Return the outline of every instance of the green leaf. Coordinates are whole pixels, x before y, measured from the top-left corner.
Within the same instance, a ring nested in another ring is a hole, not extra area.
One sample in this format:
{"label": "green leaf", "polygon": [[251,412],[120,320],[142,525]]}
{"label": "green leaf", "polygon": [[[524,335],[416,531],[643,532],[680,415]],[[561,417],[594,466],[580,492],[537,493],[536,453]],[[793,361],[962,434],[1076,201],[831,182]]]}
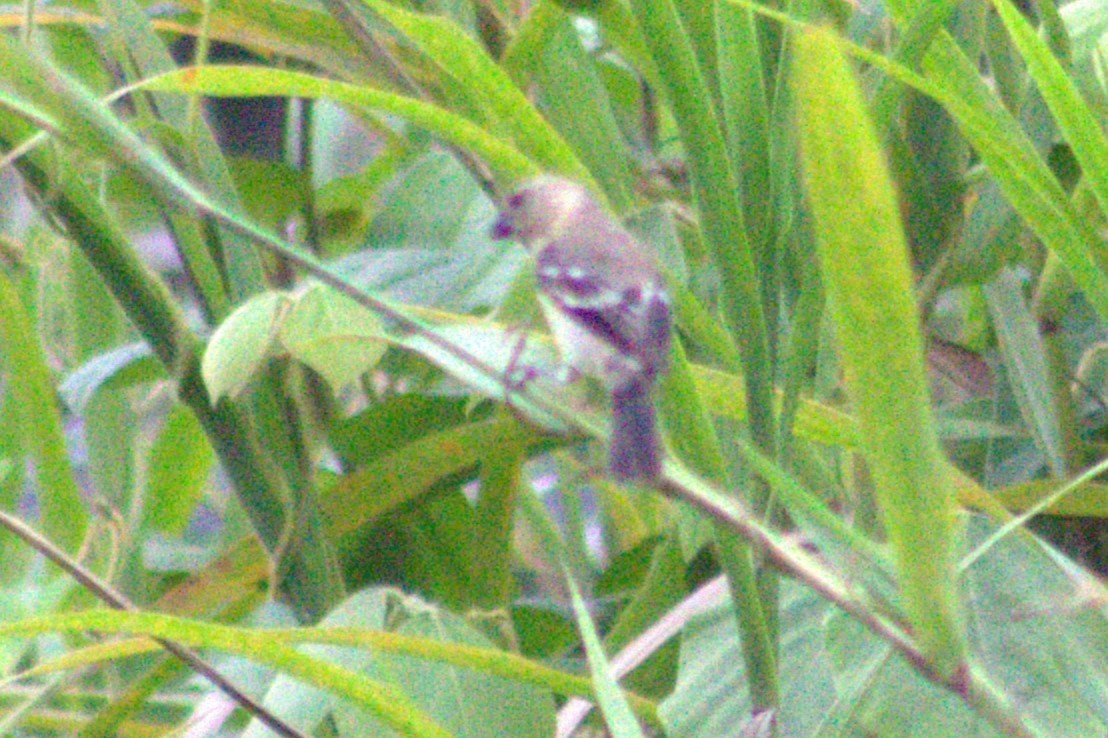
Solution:
{"label": "green leaf", "polygon": [[693,42],[683,25],[673,0],[635,0],[632,5],[637,20],[647,40],[680,133],[686,156],[690,182],[696,200],[700,226],[720,280],[722,311],[740,346],[747,381],[748,425],[758,445],[767,450],[772,447],[774,430],[769,343],[760,286],[761,276],[755,260],[743,214],[743,198],[724,135],[724,127],[709,86],[709,76],[699,65]]}
{"label": "green leaf", "polygon": [[511,420],[495,419],[481,422],[463,424],[432,433],[368,459],[364,465],[342,476],[328,491],[321,502],[323,514],[331,521],[331,532],[335,535],[343,535],[362,525],[378,521],[387,514],[401,511],[443,477],[473,468],[486,457],[489,447],[535,442],[536,438],[527,427]]}
{"label": "green leaf", "polygon": [[987,722],[971,711],[955,696],[922,679],[885,643],[873,637],[854,620],[833,609],[828,613],[824,633],[826,659],[832,664],[838,700],[830,705],[826,719],[829,724],[854,726],[855,735],[883,735],[891,733],[912,738],[940,735],[970,735],[995,736]]}
{"label": "green leaf", "polygon": [[202,360],[201,372],[213,405],[223,396],[235,396],[242,390],[270,356],[281,311],[288,305],[289,298],[285,293],[273,291],[255,296],[234,310],[216,330],[209,341]]}
{"label": "green leaf", "polygon": [[[407,655],[334,645],[314,645],[302,647],[305,654],[371,680],[410,698],[410,709],[421,709],[456,736],[513,736],[550,736],[553,732],[553,701],[546,690],[454,664],[440,663]],[[330,628],[364,628],[457,645],[489,648],[490,642],[463,619],[416,598],[403,596],[392,589],[376,588],[354,594],[325,617],[319,626]],[[309,732],[329,712],[333,714],[341,735],[381,737],[396,735],[366,710],[288,676],[280,676],[270,688],[264,703]],[[256,725],[248,729],[245,738],[270,734]]]}
{"label": "green leaf", "polygon": [[366,0],[369,5],[439,67],[449,84],[466,99],[467,115],[473,122],[512,140],[517,148],[547,171],[558,172],[587,185],[592,185],[589,172],[553,127],[530,103],[504,70],[491,59],[485,49],[444,18],[413,13],[381,0]]}
{"label": "green leaf", "polygon": [[178,5],[189,10],[198,17],[204,14],[213,38],[265,52],[269,56],[301,60],[310,66],[329,71],[336,76],[347,77],[367,74],[367,64],[360,54],[356,43],[347,32],[316,3],[288,2],[281,0],[274,2],[237,1],[221,3],[214,14],[206,0],[181,0]]}
{"label": "green leaf", "polygon": [[214,453],[195,416],[183,406],[175,405],[166,419],[151,449],[147,474],[147,491],[143,507],[144,529],[151,528],[173,535],[183,533],[192,510],[200,498],[214,462]]}
{"label": "green leaf", "polygon": [[1108,206],[1108,144],[1100,121],[1083,99],[1075,81],[1044,40],[1019,12],[1009,0],[994,0],[992,3],[1027,65],[1027,70],[1038,87],[1065,139],[1070,145],[1088,184],[1103,211]]}
{"label": "green leaf", "polygon": [[165,372],[146,342],[136,342],[117,347],[93,357],[71,373],[58,387],[62,399],[73,412],[81,413],[90,400],[102,389],[126,387],[151,381],[163,376]]}
{"label": "green leaf", "polygon": [[921,89],[939,99],[959,125],[964,135],[993,175],[1011,204],[1045,245],[1061,259],[1070,275],[1097,312],[1102,321],[1108,317],[1108,272],[1093,247],[1099,240],[1087,218],[1083,218],[1019,125],[994,96],[971,60],[967,59],[949,37],[939,36],[923,63],[929,79]]}
{"label": "green leaf", "polygon": [[401,735],[431,738],[448,738],[451,734],[414,705],[401,687],[368,677],[320,658],[307,655],[286,643],[286,639],[276,639],[245,629],[227,627],[151,613],[111,610],[86,610],[47,617],[26,619],[0,624],[0,637],[11,634],[35,635],[92,628],[114,633],[137,632],[186,644],[223,650],[281,670],[310,684],[344,698],[373,715]]}
{"label": "green leaf", "polygon": [[[512,396],[513,407],[537,424],[556,432],[568,431],[567,423],[558,416],[550,412],[550,407],[542,398],[561,396],[574,389],[554,380],[559,364],[556,351],[547,338],[533,334],[520,334],[492,325],[458,323],[434,329],[433,335],[413,335],[396,339],[399,344],[419,353],[456,378],[489,397],[499,399],[506,397],[519,373],[534,372],[522,388],[535,391]],[[448,351],[445,344],[435,339],[443,339],[451,345],[464,348],[462,352]],[[582,412],[577,415],[582,419],[586,414]]]}
{"label": "green leaf", "polygon": [[[366,242],[373,247],[365,251],[368,257],[390,248],[403,248],[408,255],[415,249],[438,251],[462,244],[471,249],[483,235],[487,241],[492,241],[488,234],[497,212],[488,196],[454,155],[433,148],[392,176],[388,189],[379,196],[375,212],[366,232]],[[437,304],[441,301],[433,293],[427,299],[421,296],[420,302]],[[376,278],[378,267],[373,269],[371,278],[378,289],[388,286],[380,283]],[[417,263],[411,267],[422,272],[426,267]],[[427,284],[421,291],[430,291]],[[462,268],[473,268],[468,263]],[[501,241],[498,251],[504,247]]]}
{"label": "green leaf", "polygon": [[81,539],[87,519],[86,506],[80,495],[79,488],[68,459],[61,415],[46,358],[39,343],[37,327],[28,314],[13,284],[4,272],[0,270],[0,345],[6,382],[5,392],[10,394],[10,401],[16,403],[24,454],[36,465],[38,500],[42,508],[44,532],[62,547],[74,550]]}
{"label": "green leaf", "polygon": [[[537,173],[538,165],[514,147],[467,118],[437,106],[402,96],[294,71],[258,67],[213,65],[199,68],[190,68],[152,78],[141,84],[139,88],[226,97],[272,95],[309,98],[324,98],[349,105],[387,111],[402,117],[451,142],[482,157],[492,168],[511,179],[520,179]],[[543,158],[558,157],[545,147],[536,153]],[[580,175],[579,168],[567,166],[562,169]]]}
{"label": "green leaf", "polygon": [[948,675],[964,663],[964,644],[957,618],[958,606],[954,575],[954,495],[932,420],[911,272],[895,194],[861,91],[831,32],[814,30],[799,37],[795,69],[803,166],[819,243],[822,271],[848,386],[859,424],[859,437],[874,480],[875,494],[898,567],[904,608],[923,649],[940,673]]}
{"label": "green leaf", "polygon": [[[748,672],[735,667],[744,660],[732,611],[722,603],[691,619],[682,634],[678,680],[673,692],[660,706],[659,713],[669,734],[692,738],[712,738],[723,735],[756,735],[738,729],[752,725],[751,704],[744,676]],[[815,593],[785,579],[781,585],[779,621],[782,700],[775,718],[780,735],[797,736],[824,735],[818,731],[827,713],[840,697],[827,653],[825,621],[833,611]]]}
{"label": "green leaf", "polygon": [[1007,371],[1007,378],[1024,421],[1031,430],[1037,446],[1053,475],[1058,478],[1065,478],[1066,464],[1062,433],[1056,408],[1047,357],[1037,320],[1023,294],[1023,284],[1011,268],[1001,268],[994,280],[984,286],[1001,356]]}
{"label": "green leaf", "polygon": [[570,16],[561,13],[560,21],[555,25],[547,39],[536,78],[543,112],[590,167],[617,211],[625,211],[632,202],[632,180],[628,147],[615,119],[608,93],[601,80],[592,56],[586,49]]}
{"label": "green leaf", "polygon": [[348,297],[327,286],[314,283],[298,296],[291,298],[281,318],[278,338],[293,358],[306,364],[323,376],[336,392],[353,382],[377,363],[388,348],[387,342],[382,339],[383,329],[377,316]]}
{"label": "green leaf", "polygon": [[579,588],[570,571],[563,561],[563,574],[570,592],[573,608],[581,634],[598,702],[606,724],[614,738],[643,738],[644,734],[619,686],[603,648],[595,623],[581,595]]}

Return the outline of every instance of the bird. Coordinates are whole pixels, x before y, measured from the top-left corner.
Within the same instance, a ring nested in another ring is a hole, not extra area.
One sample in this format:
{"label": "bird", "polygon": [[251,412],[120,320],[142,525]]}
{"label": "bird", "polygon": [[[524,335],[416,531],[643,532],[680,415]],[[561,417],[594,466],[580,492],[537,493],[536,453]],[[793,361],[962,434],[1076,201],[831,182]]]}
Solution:
{"label": "bird", "polygon": [[611,427],[607,464],[612,476],[619,482],[654,482],[661,475],[662,453],[652,396],[653,385],[668,369],[671,326],[671,301],[664,278],[645,248],[598,204],[585,187],[565,178],[545,176],[524,182],[507,196],[491,233],[495,239],[515,238],[533,255],[539,302],[563,362],[574,371],[600,379],[611,396]]}

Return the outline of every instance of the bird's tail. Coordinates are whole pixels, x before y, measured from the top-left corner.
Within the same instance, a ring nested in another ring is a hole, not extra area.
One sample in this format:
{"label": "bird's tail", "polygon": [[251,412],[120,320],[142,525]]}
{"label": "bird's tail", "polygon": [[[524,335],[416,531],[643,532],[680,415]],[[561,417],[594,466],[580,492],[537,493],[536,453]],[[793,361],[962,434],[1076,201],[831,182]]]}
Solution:
{"label": "bird's tail", "polygon": [[629,379],[614,389],[612,400],[612,411],[613,415],[609,451],[609,465],[611,473],[618,481],[649,481],[657,478],[661,471],[661,458],[660,443],[656,429],[654,406],[651,397],[652,380],[643,373]]}

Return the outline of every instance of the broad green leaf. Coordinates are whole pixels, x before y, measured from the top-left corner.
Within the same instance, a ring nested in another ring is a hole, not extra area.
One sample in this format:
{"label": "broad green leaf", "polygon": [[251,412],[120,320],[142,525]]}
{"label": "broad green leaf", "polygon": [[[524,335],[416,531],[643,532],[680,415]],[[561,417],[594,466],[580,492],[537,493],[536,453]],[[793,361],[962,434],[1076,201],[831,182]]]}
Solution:
{"label": "broad green leaf", "polygon": [[[127,500],[134,488],[135,457],[133,446],[139,427],[134,409],[124,392],[107,390],[97,393],[82,410],[83,437],[87,451],[86,469],[92,486],[103,499],[117,501]],[[66,343],[73,346],[78,358],[85,360],[121,343],[128,338],[123,313],[100,277],[86,260],[75,255],[71,262],[67,280],[48,280],[48,290],[65,299],[71,313],[72,333]]]}
{"label": "broad green leaf", "polygon": [[[513,407],[524,414],[533,422],[557,432],[565,432],[569,428],[539,395],[553,396],[561,389],[564,393],[567,388],[555,379],[560,365],[557,355],[549,340],[538,335],[507,332],[501,327],[476,323],[470,324],[459,323],[435,329],[432,334],[407,336],[396,339],[399,344],[417,352],[448,373],[491,398],[506,398],[521,377],[527,377],[526,381],[517,387],[525,391],[512,397]],[[459,350],[451,350],[439,339],[444,339]],[[583,409],[579,416],[583,419],[588,415]]]}
{"label": "broad green leaf", "polygon": [[[475,738],[497,738],[501,736],[544,737],[554,733],[554,704],[549,692],[537,686],[453,664],[440,663],[399,654],[372,653],[367,661],[364,650],[357,668],[373,678],[403,689],[429,715],[457,735]],[[327,626],[363,626],[450,645],[490,648],[492,643],[465,619],[415,597],[402,597],[398,593],[377,589],[355,594],[341,610],[334,612],[324,621]],[[367,719],[367,713],[335,702],[337,721],[346,736],[388,736],[378,720]],[[355,656],[351,650],[325,647],[343,662]],[[363,613],[371,608],[384,621],[376,626],[368,622]],[[379,609],[369,603],[379,598],[384,606]]]}
{"label": "broad green leaf", "polygon": [[1108,620],[1103,609],[1087,605],[1093,601],[1103,601],[1107,592],[1094,575],[1061,556],[1056,549],[1022,529],[995,540],[996,524],[983,516],[973,514],[966,522],[965,539],[973,553],[961,567],[965,581],[967,609],[976,625],[972,632],[971,649],[976,664],[990,676],[997,690],[1008,695],[1023,693],[1017,711],[1040,735],[1059,736],[1095,735],[1108,729]]}
{"label": "broad green leaf", "polygon": [[[374,254],[393,248],[404,249],[400,254],[409,254],[416,250],[441,251],[462,244],[468,247],[479,242],[482,236],[491,241],[490,228],[496,217],[496,210],[488,196],[456,157],[447,152],[431,149],[393,176],[386,192],[381,193],[366,234],[367,249],[361,255],[372,261]],[[437,291],[446,291],[447,284],[434,291],[431,285],[405,286],[387,281],[387,275],[403,264],[395,265],[379,278],[376,274],[386,266],[380,264],[367,269],[373,289],[412,291],[414,299],[423,304],[443,304]],[[417,261],[410,266],[414,271],[423,272],[428,268]],[[502,241],[498,246],[498,253],[504,248]],[[392,261],[406,261],[393,256]],[[436,280],[442,279],[442,275],[435,275]]]}
{"label": "broad green leaf", "polygon": [[516,499],[518,494],[526,494],[523,488],[525,454],[528,438],[517,435],[487,448],[481,462],[481,489],[474,515],[477,524],[469,529],[468,551],[479,563],[465,593],[477,607],[484,610],[507,609],[515,600],[518,587],[516,574],[518,555],[514,545],[517,538],[516,522]]}
{"label": "broad green leaf", "polygon": [[914,736],[955,735],[1011,735],[1013,724],[1022,735],[1073,737],[1097,734],[1108,726],[1108,713],[1104,708],[1108,685],[1105,676],[1108,654],[1104,647],[1107,624],[1101,611],[1080,606],[1073,596],[1084,575],[1042,542],[1022,531],[995,540],[996,525],[983,516],[973,515],[964,519],[968,545],[994,544],[964,568],[967,617],[974,624],[969,645],[975,669],[996,691],[1007,695],[1020,694],[1017,723],[989,725],[989,715],[967,711],[958,696],[927,683],[886,645],[867,633],[852,619],[836,611],[827,621],[827,651],[836,673],[839,700],[826,719],[828,725],[849,726],[859,733]]}
{"label": "broad green leaf", "polygon": [[202,375],[214,405],[221,397],[237,395],[270,357],[281,313],[289,302],[288,296],[280,292],[266,292],[252,298],[237,308],[216,330],[209,341],[202,360]]}
{"label": "broad green leaf", "polygon": [[449,430],[465,423],[471,408],[468,399],[463,396],[452,397],[411,393],[399,393],[381,398],[353,416],[331,424],[329,428],[329,440],[345,467],[351,469],[370,462],[387,452],[400,448],[420,437]]}
{"label": "broad green leaf", "polygon": [[562,134],[582,159],[587,162],[616,211],[623,212],[632,204],[632,180],[628,146],[616,122],[607,90],[600,79],[592,54],[585,47],[571,17],[561,12],[560,19],[547,38],[535,79],[543,113]]}
{"label": "broad green leaf", "polygon": [[279,335],[280,342],[293,358],[308,365],[326,379],[334,390],[338,391],[350,384],[376,364],[388,348],[387,342],[382,338],[384,331],[377,316],[348,297],[327,286],[313,283],[301,294],[290,298],[280,320]]}
{"label": "broad green leaf", "polygon": [[848,735],[885,735],[890,733],[908,738],[923,738],[930,736],[972,735],[992,738],[1001,735],[980,716],[973,713],[956,696],[924,680],[885,643],[867,633],[855,620],[836,610],[831,610],[826,617],[824,632],[826,660],[831,664],[835,681],[837,700],[828,706],[825,718],[828,729],[814,735],[829,735],[833,733],[831,726],[851,726],[854,732],[844,732]]}
{"label": "broad green leaf", "polygon": [[[739,730],[751,723],[751,705],[742,670],[735,667],[744,660],[731,610],[722,604],[690,621],[682,633],[678,681],[672,694],[664,700],[658,711],[670,735],[685,738],[712,738],[725,735],[747,735]],[[779,619],[782,681],[782,699],[774,718],[782,736],[818,736],[820,723],[836,701],[836,685],[826,650],[825,621],[831,611],[827,603],[812,592],[785,579],[781,590]]]}
{"label": "broad green leaf", "polygon": [[[1108,314],[1108,276],[1092,246],[1100,240],[1091,229],[1091,222],[1080,214],[1016,120],[993,94],[973,62],[965,56],[950,37],[940,33],[932,41],[922,64],[926,78],[882,55],[856,45],[843,44],[849,52],[899,81],[939,100],[958,124],[963,134],[992,174],[1012,206],[1047,247],[1056,254],[1103,321]],[[798,26],[797,21],[746,0],[729,0]],[[1098,142],[1088,142],[1090,161],[1099,161],[1100,149]],[[1078,130],[1084,122],[1073,121]]]}

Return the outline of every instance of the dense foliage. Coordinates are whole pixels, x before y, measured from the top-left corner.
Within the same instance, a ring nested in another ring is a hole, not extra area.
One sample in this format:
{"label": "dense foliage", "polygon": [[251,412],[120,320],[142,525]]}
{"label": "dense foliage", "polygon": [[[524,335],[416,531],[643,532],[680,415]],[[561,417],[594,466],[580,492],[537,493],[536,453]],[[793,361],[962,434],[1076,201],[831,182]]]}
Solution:
{"label": "dense foliage", "polygon": [[[1106,3],[991,0],[773,1],[597,0],[591,2],[226,0],[222,3],[71,0],[4,8],[0,58],[0,516],[0,735],[566,735],[604,729],[613,735],[1103,735],[1108,725],[1108,628],[1100,579],[1108,363],[1103,360],[1108,313]],[[656,398],[669,452],[659,486],[616,485],[602,465],[607,397],[586,379],[566,386],[535,307],[533,271],[522,247],[490,236],[499,196],[543,171],[580,181],[654,253],[674,293],[676,341]]]}

